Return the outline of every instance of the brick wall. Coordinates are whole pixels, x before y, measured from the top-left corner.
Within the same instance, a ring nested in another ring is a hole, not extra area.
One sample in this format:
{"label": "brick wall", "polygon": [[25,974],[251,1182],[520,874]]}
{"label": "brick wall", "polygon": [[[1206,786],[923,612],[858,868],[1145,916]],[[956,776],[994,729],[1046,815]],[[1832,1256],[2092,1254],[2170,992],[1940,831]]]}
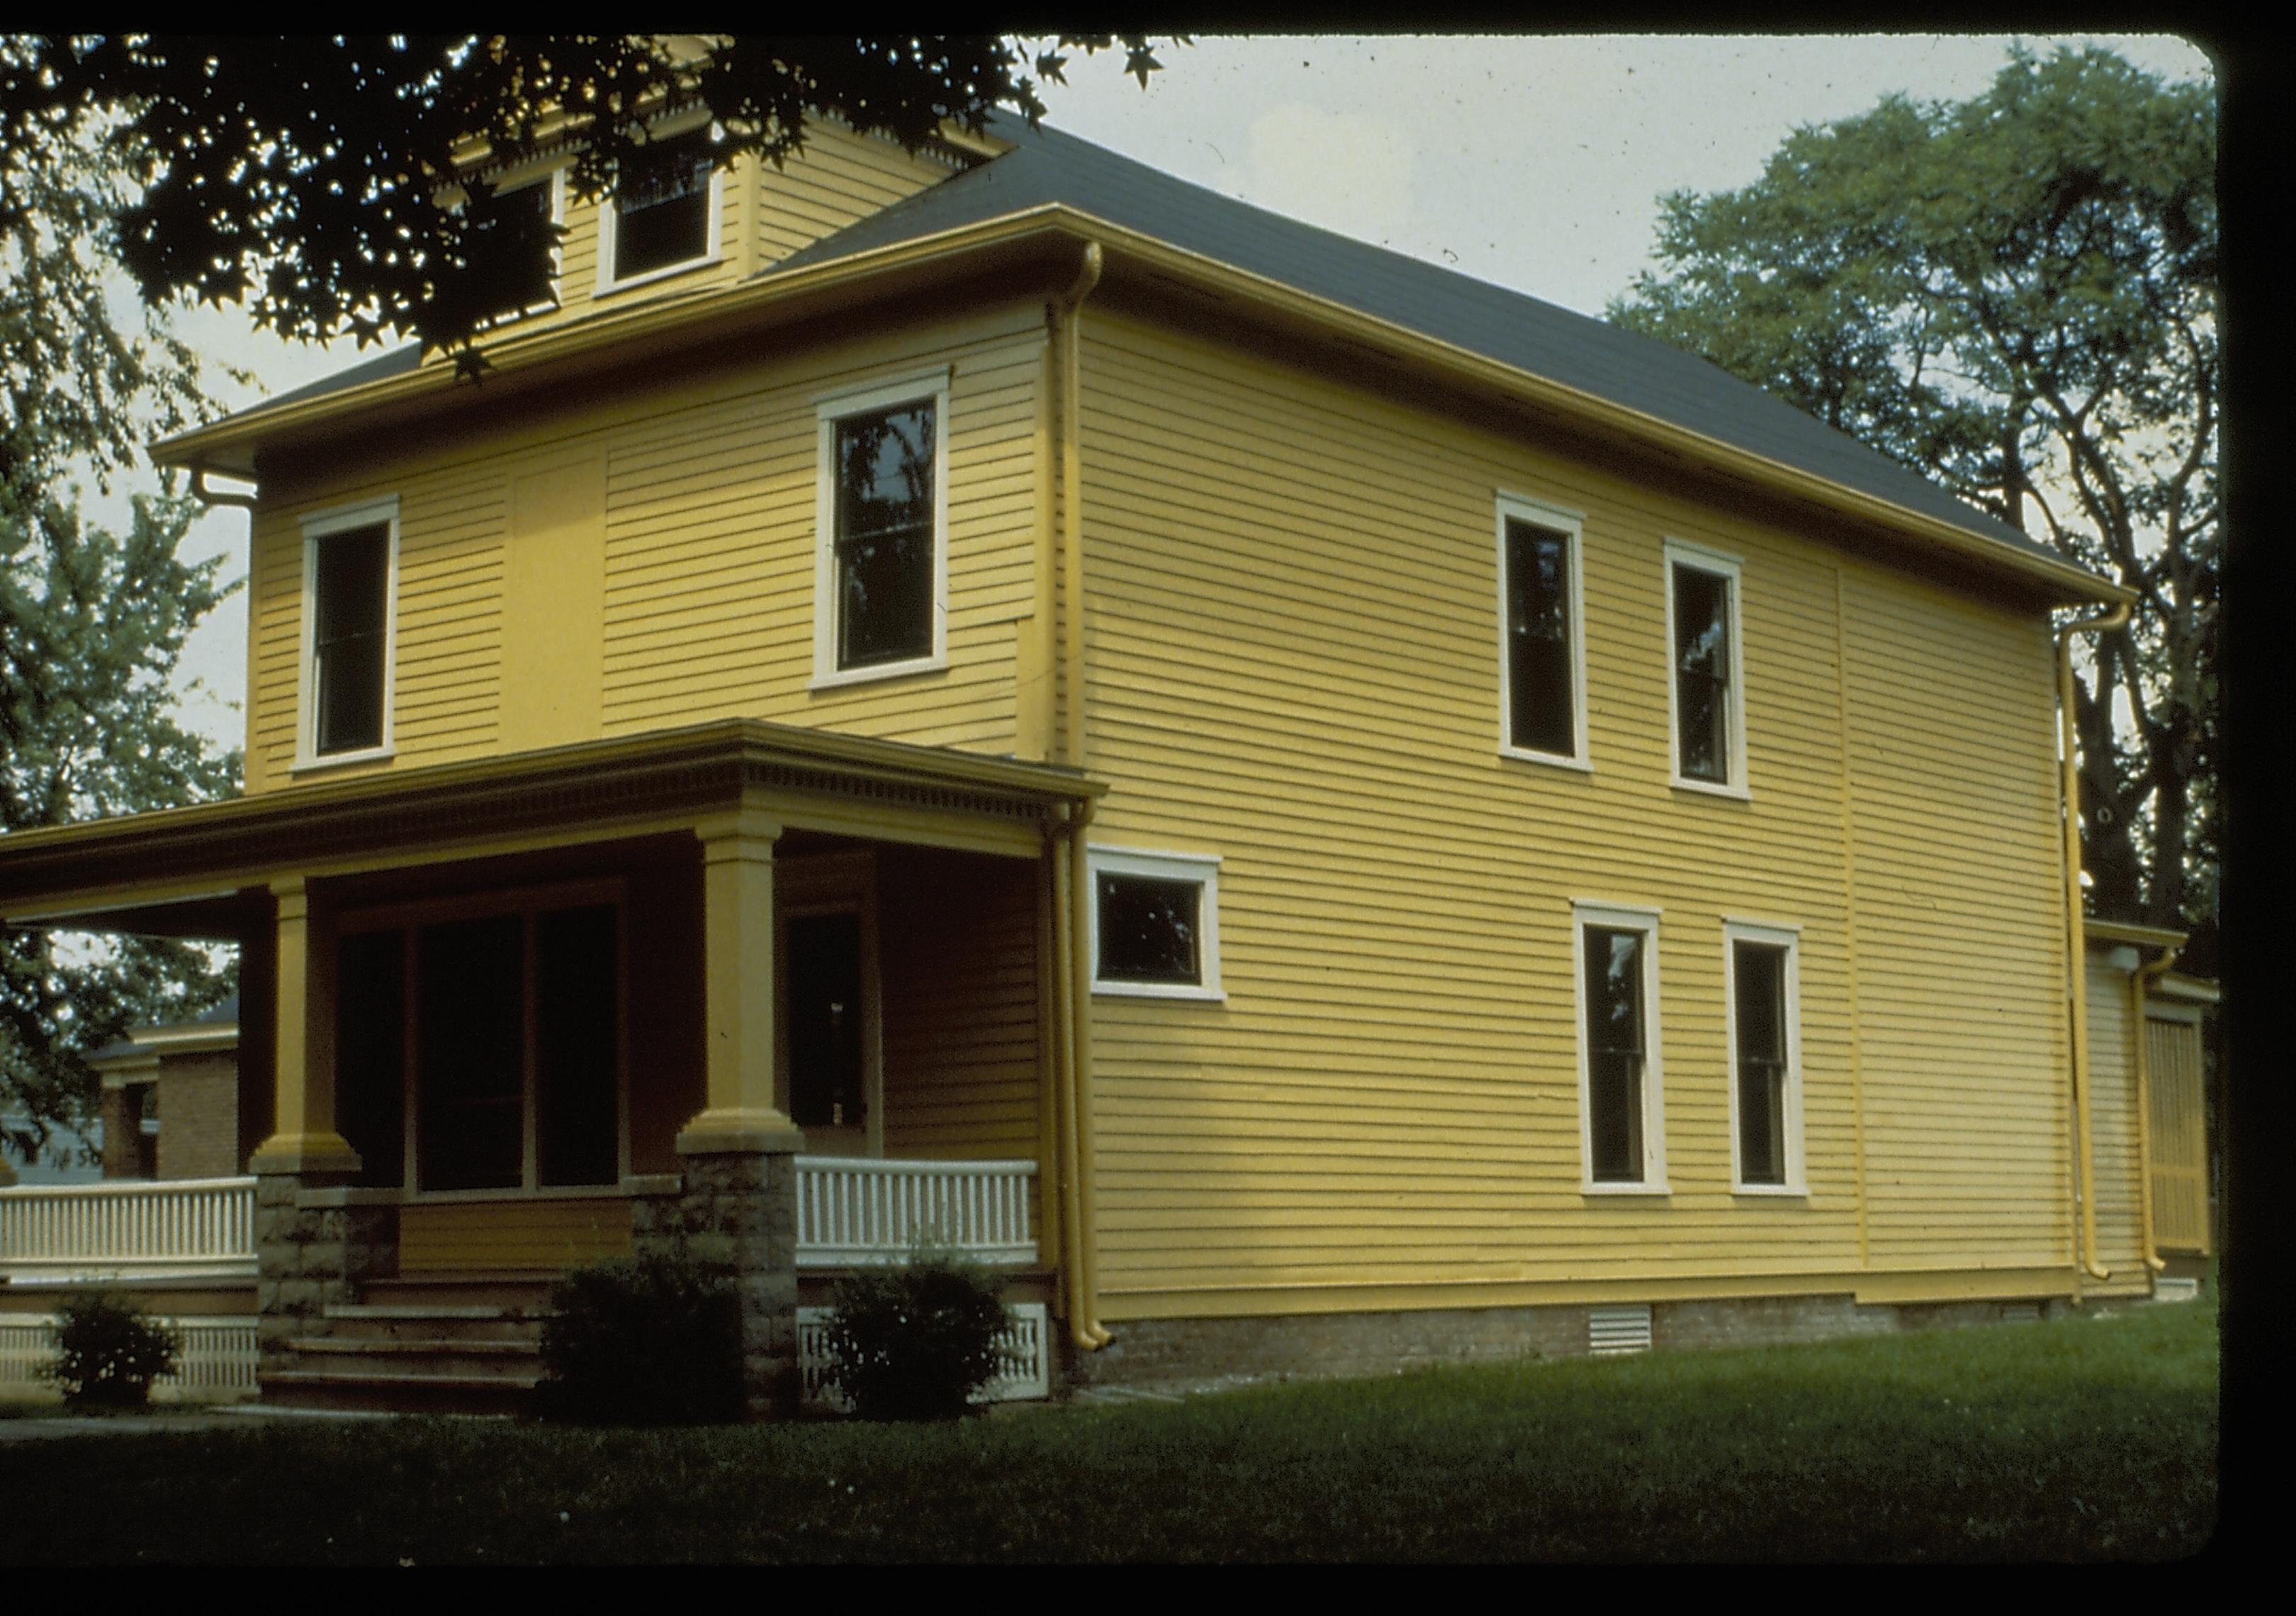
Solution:
{"label": "brick wall", "polygon": [[237,1068],[234,1055],[227,1052],[163,1060],[158,1095],[159,1137],[158,1177],[174,1180],[237,1176],[243,1169],[239,1156]]}

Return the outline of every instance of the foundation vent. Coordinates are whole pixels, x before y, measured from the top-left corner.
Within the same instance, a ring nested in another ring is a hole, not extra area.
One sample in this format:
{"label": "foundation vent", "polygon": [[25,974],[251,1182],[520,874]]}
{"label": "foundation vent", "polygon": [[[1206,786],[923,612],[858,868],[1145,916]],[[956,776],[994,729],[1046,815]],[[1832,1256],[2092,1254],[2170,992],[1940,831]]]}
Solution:
{"label": "foundation vent", "polygon": [[2185,1302],[2198,1300],[2200,1281],[2194,1277],[2156,1277],[2153,1282],[2153,1299],[2160,1302]]}
{"label": "foundation vent", "polygon": [[2036,1302],[2010,1302],[2002,1305],[2000,1314],[2001,1322],[2013,1324],[2039,1322],[2042,1317],[2041,1305]]}
{"label": "foundation vent", "polygon": [[1589,1350],[1595,1355],[1626,1354],[1649,1350],[1652,1343],[1652,1317],[1651,1306],[1645,1305],[1589,1308],[1588,1314]]}

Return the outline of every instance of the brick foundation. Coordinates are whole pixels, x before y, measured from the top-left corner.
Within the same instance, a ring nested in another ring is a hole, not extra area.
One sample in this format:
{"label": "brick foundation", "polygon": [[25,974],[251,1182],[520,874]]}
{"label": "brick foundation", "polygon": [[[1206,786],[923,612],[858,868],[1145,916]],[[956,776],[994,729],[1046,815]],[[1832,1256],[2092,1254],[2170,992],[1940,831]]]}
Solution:
{"label": "brick foundation", "polygon": [[[1136,1320],[1111,1324],[1115,1340],[1095,1354],[1067,1349],[1062,1377],[1068,1388],[1174,1385],[1245,1378],[1365,1376],[1433,1365],[1587,1356],[1589,1349],[1588,1306],[1564,1305],[1224,1318]],[[1848,1294],[1664,1301],[1651,1304],[1652,1349],[1665,1349],[1792,1343],[1994,1323],[2021,1317],[2061,1316],[2070,1305],[2061,1299],[2021,1301],[1980,1300],[1917,1304],[1858,1304]]]}

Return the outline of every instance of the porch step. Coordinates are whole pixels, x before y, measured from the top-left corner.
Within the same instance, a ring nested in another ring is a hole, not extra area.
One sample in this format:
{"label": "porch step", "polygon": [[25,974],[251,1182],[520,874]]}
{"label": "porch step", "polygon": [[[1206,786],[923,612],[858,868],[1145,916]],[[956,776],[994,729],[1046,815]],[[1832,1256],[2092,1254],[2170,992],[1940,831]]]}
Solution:
{"label": "porch step", "polygon": [[362,1287],[360,1301],[325,1306],[318,1326],[291,1341],[291,1366],[260,1376],[265,1401],[285,1407],[314,1408],[373,1408],[410,1413],[521,1413],[528,1411],[533,1389],[543,1378],[539,1346],[553,1276],[519,1273],[417,1276],[370,1282]]}
{"label": "porch step", "polygon": [[294,1370],[283,1372],[298,1377],[332,1376],[342,1383],[369,1384],[380,1389],[406,1384],[499,1385],[521,1390],[530,1390],[543,1376],[537,1350],[530,1341],[442,1339],[370,1341],[336,1337],[311,1337],[291,1342],[298,1356]]}
{"label": "porch step", "polygon": [[274,1407],[297,1409],[376,1410],[402,1413],[520,1415],[528,1411],[540,1374],[516,1374],[395,1372],[367,1368],[353,1371],[299,1368],[275,1371],[260,1376],[262,1403]]}
{"label": "porch step", "polygon": [[361,1286],[362,1305],[381,1308],[411,1308],[433,1311],[478,1306],[509,1308],[540,1317],[549,1311],[551,1291],[559,1275],[515,1272],[400,1277],[371,1281]]}

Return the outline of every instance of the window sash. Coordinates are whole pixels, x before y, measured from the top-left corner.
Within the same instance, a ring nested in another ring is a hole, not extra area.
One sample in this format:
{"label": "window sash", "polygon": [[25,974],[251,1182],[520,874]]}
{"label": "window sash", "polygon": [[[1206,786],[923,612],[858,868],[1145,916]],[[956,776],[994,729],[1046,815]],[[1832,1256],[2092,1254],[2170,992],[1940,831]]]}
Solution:
{"label": "window sash", "polygon": [[1095,977],[1100,981],[1201,985],[1202,981],[1201,917],[1203,888],[1201,882],[1101,872],[1097,876],[1098,942]]}
{"label": "window sash", "polygon": [[1727,784],[1731,771],[1731,580],[1725,576],[1679,564],[1673,568],[1675,660],[1679,774],[1685,778]]}
{"label": "window sash", "polygon": [[1647,1172],[1643,1098],[1648,1052],[1643,974],[1648,938],[1642,932],[1588,925],[1583,929],[1587,1052],[1587,1095],[1591,1176],[1595,1182],[1640,1183]]}
{"label": "window sash", "polygon": [[1511,517],[1507,521],[1507,636],[1510,683],[1509,744],[1521,748],[1569,757],[1576,752],[1570,581],[1570,536]]}
{"label": "window sash", "polygon": [[833,438],[836,482],[833,529],[836,667],[840,670],[929,656],[932,653],[935,583],[935,512],[936,406],[927,401],[839,420]]}
{"label": "window sash", "polygon": [[313,751],[322,756],[381,746],[387,693],[383,688],[388,633],[390,539],[388,522],[329,535],[316,542],[313,584],[313,676],[316,683]]}
{"label": "window sash", "polygon": [[1737,1082],[1740,1180],[1744,1184],[1784,1187],[1790,1180],[1785,1111],[1791,1054],[1786,985],[1788,949],[1775,945],[1736,939],[1732,945]]}
{"label": "window sash", "polygon": [[620,282],[709,256],[709,221],[713,165],[703,144],[707,136],[698,134],[663,143],[635,160],[618,182],[615,201],[614,278]]}

